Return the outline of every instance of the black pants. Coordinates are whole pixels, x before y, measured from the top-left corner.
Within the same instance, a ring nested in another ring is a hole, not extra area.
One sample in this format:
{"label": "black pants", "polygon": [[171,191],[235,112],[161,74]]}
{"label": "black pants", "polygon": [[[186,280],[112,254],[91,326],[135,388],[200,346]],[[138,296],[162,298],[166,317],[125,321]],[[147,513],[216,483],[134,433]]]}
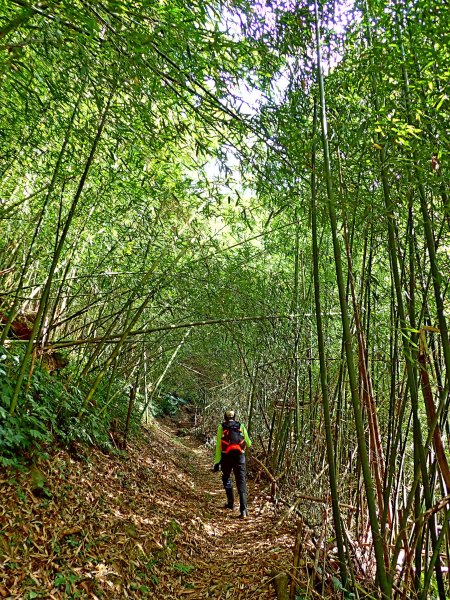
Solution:
{"label": "black pants", "polygon": [[241,453],[235,453],[231,452],[228,454],[223,454],[221,460],[222,480],[225,490],[232,489],[231,471],[235,472],[234,473],[237,490],[241,494],[247,494],[246,477],[246,468],[245,455]]}

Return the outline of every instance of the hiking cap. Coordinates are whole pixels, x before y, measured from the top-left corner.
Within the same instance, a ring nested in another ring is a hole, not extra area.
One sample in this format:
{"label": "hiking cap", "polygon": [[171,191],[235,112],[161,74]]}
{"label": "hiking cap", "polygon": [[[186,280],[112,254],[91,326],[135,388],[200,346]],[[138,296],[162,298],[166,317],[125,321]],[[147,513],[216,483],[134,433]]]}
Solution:
{"label": "hiking cap", "polygon": [[226,420],[234,419],[235,417],[235,411],[231,409],[227,409],[224,414],[225,421]]}

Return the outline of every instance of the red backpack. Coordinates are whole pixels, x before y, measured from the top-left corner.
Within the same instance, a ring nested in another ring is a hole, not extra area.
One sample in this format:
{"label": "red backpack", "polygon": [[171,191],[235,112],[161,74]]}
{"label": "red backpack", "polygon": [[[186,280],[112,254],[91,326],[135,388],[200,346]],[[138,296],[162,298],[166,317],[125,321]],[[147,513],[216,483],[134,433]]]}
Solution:
{"label": "red backpack", "polygon": [[226,454],[235,453],[244,453],[245,449],[245,439],[241,430],[241,426],[239,422],[233,420],[229,420],[222,423],[221,451]]}

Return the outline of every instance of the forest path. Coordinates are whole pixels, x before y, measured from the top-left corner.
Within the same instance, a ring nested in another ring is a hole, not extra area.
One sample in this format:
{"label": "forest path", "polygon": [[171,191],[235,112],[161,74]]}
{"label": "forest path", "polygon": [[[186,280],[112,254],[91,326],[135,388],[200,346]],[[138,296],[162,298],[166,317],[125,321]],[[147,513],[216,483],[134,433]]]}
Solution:
{"label": "forest path", "polygon": [[[271,584],[272,572],[278,573],[289,567],[292,556],[292,534],[285,529],[277,529],[273,506],[268,500],[269,495],[249,478],[248,483],[249,517],[244,520],[240,518],[238,501],[233,511],[224,508],[226,498],[222,485],[221,474],[212,472],[213,452],[189,435],[174,439],[181,452],[175,451],[180,457],[179,467],[186,484],[185,493],[174,506],[175,518],[181,521],[187,516],[199,533],[190,562],[195,568],[178,581],[182,585],[172,597],[198,599],[208,598],[227,599],[272,599],[277,597]],[[161,430],[174,440],[171,428],[159,425]],[[163,594],[157,598],[168,598]]]}
{"label": "forest path", "polygon": [[49,459],[38,459],[27,473],[0,471],[0,598],[28,600],[47,597],[51,600],[149,598],[160,600],[190,600],[215,599],[261,600],[277,598],[271,582],[272,574],[288,570],[292,561],[293,534],[285,527],[277,528],[275,515],[266,490],[249,478],[249,519],[240,520],[238,508],[232,511],[223,508],[225,500],[220,473],[212,473],[213,453],[190,435],[180,438],[175,435],[175,423],[168,421],[163,424],[154,423],[144,430],[140,439],[129,444],[127,450],[117,455],[105,454],[95,448],[89,450],[74,444],[70,452],[55,449]]}

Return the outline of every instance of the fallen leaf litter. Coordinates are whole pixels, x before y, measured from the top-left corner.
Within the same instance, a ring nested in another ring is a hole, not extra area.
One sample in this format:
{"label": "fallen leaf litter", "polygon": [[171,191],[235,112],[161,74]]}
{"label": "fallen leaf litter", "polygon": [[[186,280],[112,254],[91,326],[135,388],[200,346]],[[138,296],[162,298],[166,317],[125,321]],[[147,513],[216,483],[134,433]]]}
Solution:
{"label": "fallen leaf litter", "polygon": [[129,445],[127,452],[119,456],[106,455],[96,448],[89,450],[87,462],[60,449],[47,461],[40,459],[33,467],[33,474],[0,471],[1,504],[0,509],[0,597],[10,599],[50,598],[55,600],[74,598],[110,599],[135,598],[174,599],[274,599],[276,595],[270,583],[271,573],[289,569],[292,561],[293,532],[286,526],[277,527],[274,509],[264,491],[249,480],[250,517],[243,522],[237,513],[222,509],[225,497],[221,485],[220,474],[211,473],[212,454],[192,438],[175,439],[171,430],[163,425],[156,425],[146,430],[142,439]]}

